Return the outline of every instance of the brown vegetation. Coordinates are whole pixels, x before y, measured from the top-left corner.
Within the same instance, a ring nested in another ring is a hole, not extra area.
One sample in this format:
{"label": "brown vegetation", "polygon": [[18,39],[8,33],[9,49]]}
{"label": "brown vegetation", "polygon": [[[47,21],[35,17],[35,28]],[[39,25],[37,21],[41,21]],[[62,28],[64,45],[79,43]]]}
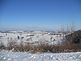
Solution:
{"label": "brown vegetation", "polygon": [[18,51],[23,52],[26,51],[24,52],[28,52],[28,51],[33,53],[40,52],[50,52],[54,53],[67,52],[72,52],[81,51],[81,45],[72,44],[64,45],[58,45],[58,46],[46,44],[35,45],[29,44],[27,43],[25,46],[21,44],[19,45],[15,45],[14,43],[14,46],[11,46],[13,44],[9,44],[11,45],[9,46],[4,48],[5,49],[15,51],[19,52]]}

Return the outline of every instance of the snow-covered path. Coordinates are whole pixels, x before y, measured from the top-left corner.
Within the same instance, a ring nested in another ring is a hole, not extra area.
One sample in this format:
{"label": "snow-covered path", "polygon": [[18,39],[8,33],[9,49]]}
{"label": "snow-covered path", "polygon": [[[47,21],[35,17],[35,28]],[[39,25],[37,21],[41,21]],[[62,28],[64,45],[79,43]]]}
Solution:
{"label": "snow-covered path", "polygon": [[6,51],[1,51],[0,54],[0,61],[81,61],[81,52],[65,53],[39,53],[33,54],[25,52],[24,53],[22,52],[12,52],[8,51],[10,52]]}

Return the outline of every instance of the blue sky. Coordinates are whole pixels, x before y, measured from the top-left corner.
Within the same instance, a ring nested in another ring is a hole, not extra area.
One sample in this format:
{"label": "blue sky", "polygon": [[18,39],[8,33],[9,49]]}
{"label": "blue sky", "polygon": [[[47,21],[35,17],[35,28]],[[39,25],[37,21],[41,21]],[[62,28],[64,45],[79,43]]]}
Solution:
{"label": "blue sky", "polygon": [[24,30],[28,28],[35,28],[33,29],[37,28],[41,29],[45,28],[44,29],[46,28],[51,29],[49,28],[53,29],[54,27],[54,29],[62,25],[63,26],[70,25],[68,24],[74,23],[75,26],[81,27],[81,0],[0,0],[0,28],[3,29],[11,29],[9,28],[13,29],[17,29],[15,28],[20,29],[24,29]]}

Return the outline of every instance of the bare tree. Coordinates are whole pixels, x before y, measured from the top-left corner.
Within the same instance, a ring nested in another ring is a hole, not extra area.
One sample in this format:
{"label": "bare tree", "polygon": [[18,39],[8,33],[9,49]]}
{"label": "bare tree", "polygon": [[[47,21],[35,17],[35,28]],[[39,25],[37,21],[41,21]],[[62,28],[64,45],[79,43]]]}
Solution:
{"label": "bare tree", "polygon": [[71,33],[75,31],[76,25],[75,27],[74,22],[72,22],[70,26],[70,31]]}

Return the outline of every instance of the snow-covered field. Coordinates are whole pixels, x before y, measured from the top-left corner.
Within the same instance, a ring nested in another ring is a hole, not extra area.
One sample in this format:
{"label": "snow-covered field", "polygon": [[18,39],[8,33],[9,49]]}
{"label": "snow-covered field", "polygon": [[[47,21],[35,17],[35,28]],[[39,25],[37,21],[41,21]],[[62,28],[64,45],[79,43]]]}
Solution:
{"label": "snow-covered field", "polygon": [[5,51],[1,51],[0,54],[0,61],[81,61],[81,52],[77,52],[67,53],[37,53],[33,54],[26,52],[17,52]]}
{"label": "snow-covered field", "polygon": [[[37,53],[33,54],[28,52],[15,52],[2,50],[0,52],[0,61],[81,61],[81,52],[77,52],[65,53]],[[35,31],[31,32],[15,32],[17,31],[13,32],[14,31],[10,32],[6,32],[4,33],[0,32],[0,45],[3,44],[6,46],[7,46],[9,42],[14,41],[18,43],[19,44],[22,40],[24,44],[25,43],[27,42],[30,43],[35,43],[35,44],[39,42],[40,44],[40,42],[43,43],[47,43],[56,45],[61,44],[62,44],[64,35],[62,34],[51,34],[48,32]]]}
{"label": "snow-covered field", "polygon": [[1,33],[0,31],[0,42],[4,44],[6,47],[8,43],[9,42],[14,41],[18,43],[19,44],[22,40],[24,44],[25,43],[27,42],[30,43],[41,43],[39,42],[43,43],[56,44],[54,45],[61,44],[63,40],[63,34],[53,34],[53,35],[48,32],[37,31],[29,32],[23,32],[11,31],[12,32],[7,32]]}

